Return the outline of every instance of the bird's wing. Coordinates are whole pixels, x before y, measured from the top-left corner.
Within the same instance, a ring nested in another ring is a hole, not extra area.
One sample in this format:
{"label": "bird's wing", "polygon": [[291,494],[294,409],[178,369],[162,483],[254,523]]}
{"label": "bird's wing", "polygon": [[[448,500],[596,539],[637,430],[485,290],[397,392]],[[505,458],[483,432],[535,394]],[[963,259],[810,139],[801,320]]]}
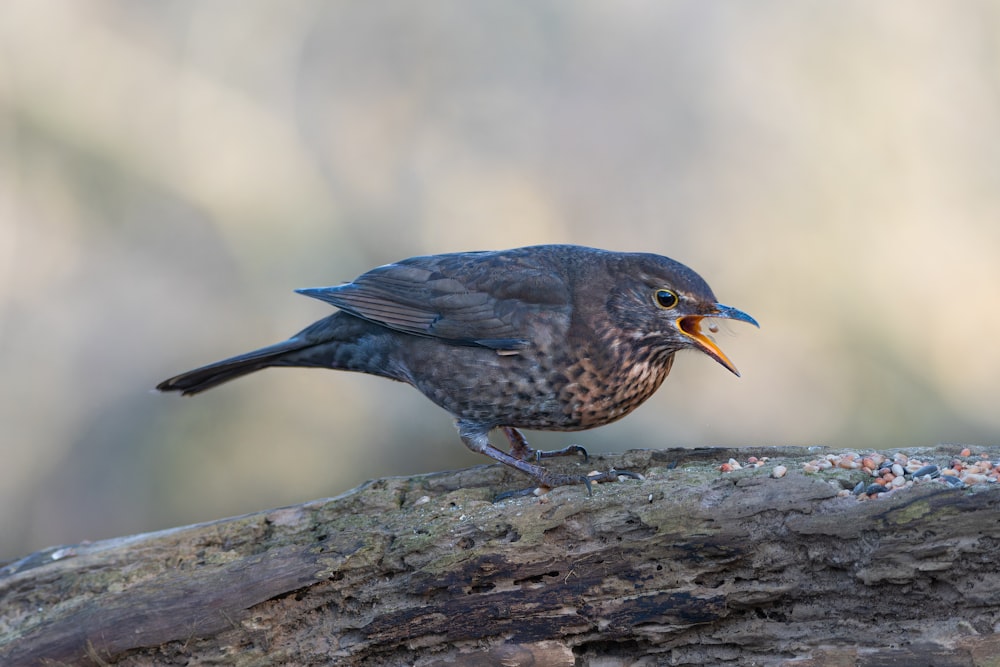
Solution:
{"label": "bird's wing", "polygon": [[535,257],[503,252],[484,252],[417,257],[373,269],[350,283],[332,287],[303,289],[298,292],[327,302],[356,316],[404,333],[442,339],[455,344],[481,346],[499,350],[519,350],[531,344],[531,323],[540,318],[567,316],[571,303],[567,281],[558,270]]}

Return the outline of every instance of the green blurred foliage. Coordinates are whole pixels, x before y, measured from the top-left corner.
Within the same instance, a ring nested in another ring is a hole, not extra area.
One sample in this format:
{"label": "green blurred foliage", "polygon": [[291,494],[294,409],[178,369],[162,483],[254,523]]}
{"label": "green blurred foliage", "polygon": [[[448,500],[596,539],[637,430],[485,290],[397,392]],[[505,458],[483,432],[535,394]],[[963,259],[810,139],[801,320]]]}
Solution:
{"label": "green blurred foliage", "polygon": [[708,359],[686,354],[652,401],[619,424],[582,434],[530,434],[536,446],[583,442],[592,450],[725,444],[820,444],[858,448],[1000,441],[1000,307],[1000,7],[995,2],[633,1],[236,2],[15,1],[0,7],[0,559],[45,546],[161,528],[340,493],[366,479],[484,463],[463,449],[446,415],[409,387],[359,375],[273,369],[190,400],[150,393],[156,382],[179,371],[283,338],[328,312],[322,304],[291,294],[296,287],[336,284],[379,264],[418,254],[560,242],[669,254],[703,273],[721,300],[754,314],[763,328],[726,327],[719,340],[744,374],[738,381]]}

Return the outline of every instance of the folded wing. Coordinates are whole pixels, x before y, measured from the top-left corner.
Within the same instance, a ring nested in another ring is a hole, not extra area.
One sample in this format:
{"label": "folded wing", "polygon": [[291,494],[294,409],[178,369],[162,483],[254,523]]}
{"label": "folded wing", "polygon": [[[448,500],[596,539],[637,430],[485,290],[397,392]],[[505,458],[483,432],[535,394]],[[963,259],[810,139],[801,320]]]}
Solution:
{"label": "folded wing", "polygon": [[530,345],[532,322],[539,318],[568,317],[571,301],[566,279],[555,268],[539,262],[532,255],[504,252],[482,252],[412,258],[399,263],[382,266],[362,275],[353,282],[338,286],[297,290],[301,294],[322,300],[356,316],[404,333],[437,338],[461,345],[479,346],[500,350],[518,350]]}

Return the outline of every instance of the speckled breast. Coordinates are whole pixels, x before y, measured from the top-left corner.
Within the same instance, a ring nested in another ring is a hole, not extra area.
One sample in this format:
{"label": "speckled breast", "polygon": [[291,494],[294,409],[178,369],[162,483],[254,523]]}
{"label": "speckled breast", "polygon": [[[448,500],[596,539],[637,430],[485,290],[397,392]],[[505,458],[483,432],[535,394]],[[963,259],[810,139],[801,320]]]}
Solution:
{"label": "speckled breast", "polygon": [[624,417],[644,402],[657,390],[669,373],[673,360],[673,353],[658,355],[651,353],[638,354],[632,359],[614,359],[612,368],[600,368],[589,358],[580,359],[566,371],[567,382],[562,388],[560,398],[573,429],[587,429],[610,423]]}
{"label": "speckled breast", "polygon": [[[406,346],[407,367],[421,369],[404,378],[434,402],[457,418],[491,426],[510,426],[541,430],[581,430],[607,424],[625,416],[655,392],[669,372],[672,354],[628,346],[603,347],[600,354],[591,354],[584,350],[568,353],[564,347],[557,350],[522,350],[515,354],[502,354],[482,348],[440,345],[430,341],[411,339]],[[606,354],[608,348],[617,354]]]}

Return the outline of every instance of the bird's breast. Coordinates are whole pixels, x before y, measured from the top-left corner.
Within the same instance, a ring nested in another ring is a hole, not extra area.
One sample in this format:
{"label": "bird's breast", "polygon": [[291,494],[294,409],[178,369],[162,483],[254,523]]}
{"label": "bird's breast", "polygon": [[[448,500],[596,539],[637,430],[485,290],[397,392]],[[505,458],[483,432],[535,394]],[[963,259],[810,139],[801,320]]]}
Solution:
{"label": "bird's breast", "polygon": [[560,396],[567,419],[576,429],[586,429],[610,423],[624,417],[648,399],[659,387],[668,374],[673,360],[673,353],[657,353],[653,350],[615,346],[611,348],[618,354],[581,357],[569,366],[565,374],[566,381],[561,388]]}
{"label": "bird's breast", "polygon": [[606,341],[579,342],[532,346],[511,355],[483,348],[444,345],[432,339],[399,336],[400,379],[411,384],[457,418],[487,425],[500,425],[542,430],[583,430],[612,422],[628,414],[655,392],[669,371],[671,355],[653,352],[626,340],[617,345]]}

